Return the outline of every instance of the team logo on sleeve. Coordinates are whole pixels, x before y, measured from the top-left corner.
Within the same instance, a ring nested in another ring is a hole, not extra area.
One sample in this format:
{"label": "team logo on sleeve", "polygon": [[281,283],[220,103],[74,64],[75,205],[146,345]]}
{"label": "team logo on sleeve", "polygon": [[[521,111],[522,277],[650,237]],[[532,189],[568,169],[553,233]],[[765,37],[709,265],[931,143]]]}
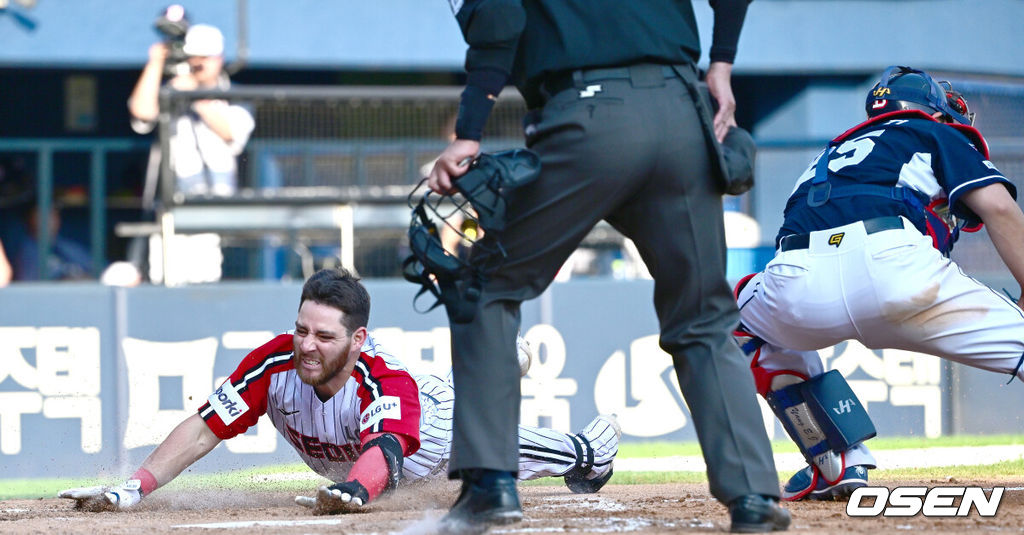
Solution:
{"label": "team logo on sleeve", "polygon": [[837,248],[839,247],[843,238],[846,233],[837,233],[830,236],[828,240],[828,245],[833,245]]}
{"label": "team logo on sleeve", "polygon": [[362,413],[360,417],[360,432],[370,428],[385,419],[401,420],[400,398],[396,396],[382,396],[369,405]]}
{"label": "team logo on sleeve", "polygon": [[221,419],[224,425],[231,425],[235,420],[250,409],[235,389],[229,379],[212,394],[208,398],[210,405]]}

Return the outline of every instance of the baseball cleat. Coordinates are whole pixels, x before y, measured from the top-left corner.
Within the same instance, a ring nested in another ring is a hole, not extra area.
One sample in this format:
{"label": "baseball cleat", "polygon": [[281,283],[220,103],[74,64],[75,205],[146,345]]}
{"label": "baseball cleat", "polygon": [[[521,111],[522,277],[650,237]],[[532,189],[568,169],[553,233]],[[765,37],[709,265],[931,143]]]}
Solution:
{"label": "baseball cleat", "polygon": [[569,436],[576,447],[577,463],[564,477],[567,486],[573,493],[596,493],[606,484],[613,474],[613,462],[616,455],[618,443],[621,436],[621,428],[615,415],[598,415],[579,434]]}
{"label": "baseball cleat", "polygon": [[736,533],[754,533],[787,530],[791,521],[791,515],[787,510],[780,507],[776,499],[754,494],[739,497],[730,502],[728,506],[730,513],[731,522],[730,531]]}
{"label": "baseball cleat", "polygon": [[839,480],[831,484],[824,479],[816,467],[808,466],[792,476],[783,488],[782,499],[787,501],[810,500],[842,500],[848,498],[856,488],[867,486],[868,477],[868,468],[863,465],[854,465],[846,468]]}
{"label": "baseball cleat", "polygon": [[510,473],[503,473],[487,470],[464,470],[462,474],[463,481],[460,495],[447,514],[440,521],[436,532],[447,535],[478,535],[484,533],[492,526],[509,524],[521,521],[523,516],[516,488],[516,481]]}

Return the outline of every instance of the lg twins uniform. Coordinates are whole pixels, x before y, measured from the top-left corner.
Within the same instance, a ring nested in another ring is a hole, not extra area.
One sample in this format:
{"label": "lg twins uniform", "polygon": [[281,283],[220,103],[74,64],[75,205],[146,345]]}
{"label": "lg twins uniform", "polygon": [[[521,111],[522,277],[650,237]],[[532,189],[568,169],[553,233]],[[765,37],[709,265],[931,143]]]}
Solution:
{"label": "lg twins uniform", "polygon": [[395,359],[379,350],[372,338],[367,338],[352,374],[341,390],[328,400],[321,402],[311,386],[301,381],[292,364],[293,339],[291,334],[282,334],[249,354],[225,383],[215,391],[199,410],[200,415],[219,438],[228,439],[242,433],[255,424],[260,416],[267,414],[277,429],[295,449],[306,464],[317,473],[333,481],[342,481],[361,450],[362,438],[369,434],[383,432],[403,435],[410,442],[414,451],[405,464],[406,478],[419,457],[425,454],[420,447],[420,407],[417,385],[403,365]]}
{"label": "lg twins uniform", "polygon": [[[737,295],[744,328],[766,341],[753,363],[770,372],[789,370],[811,378],[824,372],[815,350],[854,338],[870,348],[894,348],[931,354],[987,370],[1024,377],[1020,367],[1024,353],[1024,316],[1014,302],[963,274],[947,256],[959,229],[981,223],[961,200],[964,193],[993,184],[1002,184],[1015,196],[1015,188],[988,159],[987,148],[980,134],[971,127],[942,124],[917,111],[883,114],[844,133],[801,175],[787,204],[784,221],[777,239],[778,253],[762,273],[755,275]],[[847,465],[874,465],[873,458],[847,454]]]}
{"label": "lg twins uniform", "polygon": [[[447,380],[431,375],[411,376],[403,364],[368,337],[352,374],[345,386],[329,400],[321,401],[311,386],[300,380],[292,365],[293,339],[291,334],[282,334],[250,353],[230,376],[199,409],[199,414],[219,438],[228,439],[243,433],[265,413],[311,469],[333,482],[343,481],[361,449],[362,438],[368,434],[386,432],[404,435],[413,444],[415,451],[403,460],[403,477],[407,482],[443,472],[450,456],[454,400],[453,388]],[[586,451],[579,435],[571,435],[549,429],[519,426],[520,454],[519,475],[521,479],[563,475],[577,465],[578,452]],[[616,431],[597,419],[581,433],[597,449],[592,453],[593,475],[599,476],[609,471],[618,448]]]}

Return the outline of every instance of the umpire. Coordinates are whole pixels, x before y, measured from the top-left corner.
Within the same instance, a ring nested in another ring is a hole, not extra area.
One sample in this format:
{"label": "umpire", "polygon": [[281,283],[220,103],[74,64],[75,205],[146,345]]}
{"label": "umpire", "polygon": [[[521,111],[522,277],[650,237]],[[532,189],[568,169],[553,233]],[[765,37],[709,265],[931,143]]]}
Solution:
{"label": "umpire", "polygon": [[566,259],[595,224],[604,219],[635,242],[655,281],[654,303],[660,323],[660,346],[670,354],[703,451],[712,494],[729,507],[733,531],[787,530],[791,517],[778,506],[779,483],[747,364],[730,333],[738,323],[737,307],[725,278],[725,247],[722,201],[722,163],[717,144],[735,123],[730,69],[749,0],[709,0],[716,13],[707,84],[720,109],[714,119],[697,91],[700,48],[691,0],[449,0],[467,43],[467,84],[461,98],[455,139],[440,155],[429,177],[430,188],[439,193],[452,192],[452,182],[467,171],[466,160],[478,154],[483,129],[497,95],[508,82],[515,84],[531,109],[524,122],[527,145],[542,157],[541,178],[510,194],[507,228],[499,238],[509,257],[485,285],[472,322],[451,324],[456,405],[450,477],[463,479],[461,494],[441,523],[442,532],[480,533],[490,525],[515,522],[523,518],[515,486],[520,395],[515,340],[520,320],[519,303],[542,294]]}

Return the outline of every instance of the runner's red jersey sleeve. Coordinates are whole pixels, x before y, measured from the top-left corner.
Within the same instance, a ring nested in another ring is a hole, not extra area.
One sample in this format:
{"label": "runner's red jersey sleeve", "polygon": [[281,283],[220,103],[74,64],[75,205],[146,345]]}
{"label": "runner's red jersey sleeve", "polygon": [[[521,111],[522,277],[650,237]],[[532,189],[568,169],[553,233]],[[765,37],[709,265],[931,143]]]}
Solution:
{"label": "runner's red jersey sleeve", "polygon": [[400,365],[390,366],[383,355],[371,356],[364,352],[357,361],[353,375],[360,383],[358,394],[360,401],[359,429],[361,440],[370,434],[383,432],[404,435],[408,444],[406,457],[419,449],[419,430],[420,410],[418,386],[405,368]]}
{"label": "runner's red jersey sleeve", "polygon": [[266,413],[269,387],[271,376],[276,373],[292,369],[293,338],[291,334],[282,334],[249,353],[225,382],[212,393],[206,402],[197,411],[216,436],[224,440],[229,439],[243,433],[258,422],[259,417]]}

